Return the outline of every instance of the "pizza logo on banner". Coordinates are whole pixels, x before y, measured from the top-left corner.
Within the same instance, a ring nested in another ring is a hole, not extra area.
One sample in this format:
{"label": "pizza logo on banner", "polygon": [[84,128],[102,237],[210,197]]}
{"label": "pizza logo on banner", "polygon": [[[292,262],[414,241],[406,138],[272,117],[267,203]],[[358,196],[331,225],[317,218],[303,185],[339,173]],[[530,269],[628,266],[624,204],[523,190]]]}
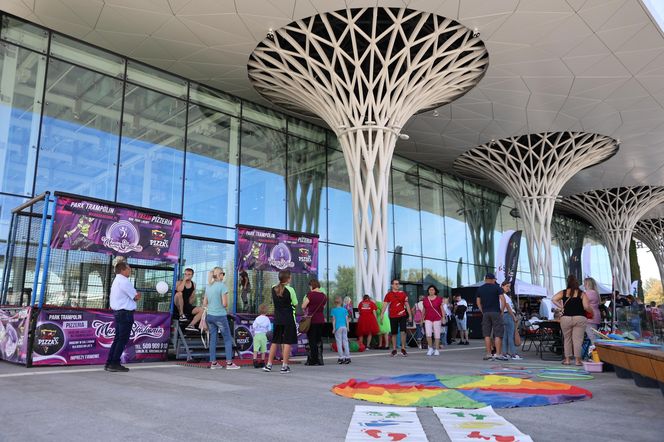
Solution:
{"label": "pizza logo on banner", "polygon": [[291,256],[289,248],[283,243],[279,243],[271,250],[270,255],[268,262],[270,265],[280,270],[294,267],[295,265],[291,260]]}
{"label": "pizza logo on banner", "polygon": [[139,233],[135,226],[129,222],[124,220],[116,222],[109,226],[106,232],[106,235],[102,237],[102,242],[105,247],[112,249],[120,253],[141,252],[144,248],[139,244],[140,237]]}
{"label": "pizza logo on banner", "polygon": [[249,329],[243,325],[239,325],[235,330],[235,341],[239,352],[247,351],[252,347],[253,339],[252,335]]}
{"label": "pizza logo on banner", "polygon": [[166,239],[167,233],[161,230],[156,229],[152,229],[151,232],[150,246],[154,247],[157,253],[160,254],[162,248],[167,249],[169,246],[169,241],[170,240]]}
{"label": "pizza logo on banner", "polygon": [[35,331],[34,350],[39,355],[47,356],[55,354],[63,348],[65,341],[64,334],[60,326],[52,323],[46,323],[38,326]]}

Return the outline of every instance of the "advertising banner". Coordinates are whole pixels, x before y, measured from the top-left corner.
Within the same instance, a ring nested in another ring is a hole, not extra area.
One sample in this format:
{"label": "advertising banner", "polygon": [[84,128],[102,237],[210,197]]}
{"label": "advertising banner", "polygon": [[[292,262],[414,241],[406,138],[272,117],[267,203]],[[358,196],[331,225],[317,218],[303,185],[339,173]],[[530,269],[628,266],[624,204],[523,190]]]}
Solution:
{"label": "advertising banner", "polygon": [[583,281],[582,268],[582,253],[583,247],[577,247],[573,249],[573,250],[569,260],[569,274],[574,275],[578,281]]}
{"label": "advertising banner", "polygon": [[[253,314],[235,314],[234,329],[234,336],[238,352],[242,359],[251,359],[253,355],[253,334],[251,326],[257,315]],[[298,343],[292,346],[292,355],[306,355],[307,351],[306,347],[308,343],[307,335],[298,331]],[[296,326],[302,317],[298,315],[296,319]],[[270,343],[268,338],[268,350]]]}
{"label": "advertising banner", "polygon": [[18,308],[4,307],[0,309],[0,359],[10,362],[26,365],[27,357],[28,338],[30,315],[31,307]]}
{"label": "advertising banner", "polygon": [[181,219],[171,215],[162,215],[119,206],[109,203],[64,196],[58,196],[52,235],[51,236],[51,247],[58,249],[88,251],[135,258],[176,263],[179,255],[181,224]]}
{"label": "advertising banner", "polygon": [[[518,230],[512,234],[508,242],[505,257],[505,278],[512,282],[516,281],[520,247],[520,243],[522,235],[522,231]],[[502,280],[498,283],[501,284]]]}
{"label": "advertising banner", "polygon": [[[32,355],[33,366],[50,365],[81,365],[106,363],[107,357],[115,335],[113,312],[109,310],[57,309],[43,309],[37,318]],[[166,359],[170,328],[170,312],[135,312],[134,323],[129,341],[122,356],[122,363],[161,360]]]}
{"label": "advertising banner", "polygon": [[238,271],[257,270],[274,271],[289,270],[293,273],[316,273],[318,262],[318,237],[315,235],[244,226],[237,226],[237,242],[238,254],[237,267]]}

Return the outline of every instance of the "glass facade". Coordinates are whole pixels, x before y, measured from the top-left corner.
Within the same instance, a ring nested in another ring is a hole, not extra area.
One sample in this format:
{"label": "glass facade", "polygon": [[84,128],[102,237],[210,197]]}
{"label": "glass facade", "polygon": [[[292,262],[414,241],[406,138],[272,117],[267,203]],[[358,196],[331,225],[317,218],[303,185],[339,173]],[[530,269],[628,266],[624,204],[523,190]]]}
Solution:
{"label": "glass facade", "polygon": [[[219,264],[227,269],[229,287],[233,287],[235,226],[244,224],[315,233],[320,236],[319,276],[328,294],[342,297],[354,293],[353,213],[345,160],[333,133],[328,130],[155,69],[8,16],[3,16],[0,43],[0,246],[2,269],[11,209],[30,197],[45,191],[64,191],[183,215],[182,267],[194,268],[200,292],[208,269]],[[522,220],[514,216],[513,202],[501,194],[396,156],[392,164],[388,224],[390,274],[398,273],[403,281],[416,286],[436,281],[449,287],[474,283],[494,264],[494,257],[503,232],[523,227]],[[595,270],[599,280],[610,285],[608,258],[602,245],[593,241],[593,253],[601,257]],[[564,280],[563,256],[554,244],[554,276],[557,286]],[[522,248],[519,277],[530,282],[525,243]],[[88,285],[101,285],[100,275]],[[85,300],[77,300],[76,305],[85,306]],[[267,290],[272,280],[263,281]]]}

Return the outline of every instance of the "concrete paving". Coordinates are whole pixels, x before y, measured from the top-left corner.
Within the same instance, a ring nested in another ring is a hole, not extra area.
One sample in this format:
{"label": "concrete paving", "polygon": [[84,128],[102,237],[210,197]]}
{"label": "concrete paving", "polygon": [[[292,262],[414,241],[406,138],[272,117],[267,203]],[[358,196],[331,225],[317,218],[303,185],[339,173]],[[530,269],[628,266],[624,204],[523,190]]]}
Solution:
{"label": "concrete paving", "polygon": [[[474,374],[495,364],[481,360],[483,352],[478,341],[467,347],[451,346],[438,357],[426,357],[423,350],[410,351],[409,357],[390,357],[386,351],[371,351],[364,354],[355,354],[351,365],[336,365],[336,356],[327,351],[325,367],[294,365],[292,374],[266,373],[248,366],[234,371],[184,367],[170,363],[132,364],[130,373],[107,373],[100,367],[82,367],[24,368],[0,361],[0,441],[107,441],[130,440],[155,441],[181,440],[252,441],[343,441],[355,405],[368,403],[339,397],[330,392],[331,386],[353,377],[370,377],[411,373]],[[614,373],[600,373],[593,380],[569,382],[591,390],[595,396],[591,400],[553,406],[497,410],[500,414],[536,441],[662,441],[664,432],[664,398],[659,389],[637,388],[631,380],[618,379]],[[418,415],[430,441],[448,441],[447,435],[431,409],[419,408]],[[532,354],[525,353],[526,361],[540,361]]]}

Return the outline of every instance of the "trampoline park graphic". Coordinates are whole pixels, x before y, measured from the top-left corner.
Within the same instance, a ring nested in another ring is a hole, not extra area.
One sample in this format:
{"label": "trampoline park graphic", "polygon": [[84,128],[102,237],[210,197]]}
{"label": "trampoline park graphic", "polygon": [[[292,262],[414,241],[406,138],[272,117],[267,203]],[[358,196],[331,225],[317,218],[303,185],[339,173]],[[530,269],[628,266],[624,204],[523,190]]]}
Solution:
{"label": "trampoline park graphic", "polygon": [[466,409],[474,409],[490,406],[498,408],[530,407],[552,405],[588,399],[592,398],[592,393],[586,389],[563,383],[544,381],[535,381],[516,377],[496,375],[453,375],[441,376],[421,373],[389,377],[381,377],[365,380],[351,379],[332,388],[332,392],[340,396],[377,403],[401,406],[428,407],[442,407]]}

